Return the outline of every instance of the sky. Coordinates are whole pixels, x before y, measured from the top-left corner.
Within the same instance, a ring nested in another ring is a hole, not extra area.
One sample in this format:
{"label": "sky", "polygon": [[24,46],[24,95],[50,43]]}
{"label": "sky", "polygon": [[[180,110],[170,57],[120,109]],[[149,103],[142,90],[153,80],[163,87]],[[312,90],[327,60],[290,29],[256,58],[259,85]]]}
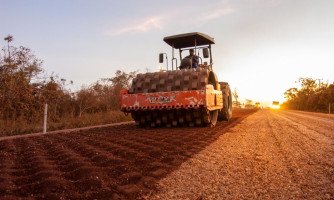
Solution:
{"label": "sky", "polygon": [[[118,69],[128,72],[137,70],[143,73],[147,71],[157,71],[162,67],[158,62],[158,53],[166,52],[171,59],[171,47],[163,42],[163,37],[176,34],[191,32],[201,32],[209,35],[214,38],[213,53],[214,70],[220,81],[228,81],[232,90],[236,89],[241,100],[249,99],[268,105],[273,101],[284,102],[284,93],[287,89],[298,86],[296,82],[300,77],[308,77],[332,83],[334,79],[334,0],[213,0],[207,1],[199,0],[185,1],[175,0],[162,1],[144,0],[140,1],[132,0],[115,1],[111,0],[59,0],[55,1],[37,0],[0,0],[0,37],[4,38],[9,34],[14,36],[13,46],[21,45],[31,48],[36,56],[44,61],[43,67],[48,74],[56,74],[63,78],[74,81],[71,90],[78,90],[83,86],[87,86],[102,78],[112,77]],[[1,46],[5,46],[5,41],[1,40]]]}

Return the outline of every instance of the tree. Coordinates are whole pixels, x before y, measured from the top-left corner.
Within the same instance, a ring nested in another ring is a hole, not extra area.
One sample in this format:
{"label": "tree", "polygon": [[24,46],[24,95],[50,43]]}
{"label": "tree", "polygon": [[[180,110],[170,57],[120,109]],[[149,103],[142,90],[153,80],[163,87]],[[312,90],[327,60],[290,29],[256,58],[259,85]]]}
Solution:
{"label": "tree", "polygon": [[119,103],[120,93],[122,89],[129,89],[131,85],[132,79],[137,75],[137,71],[135,71],[127,73],[123,71],[119,70],[117,70],[114,77],[105,79],[102,79],[108,83],[106,84],[110,83],[112,88],[113,93],[111,98],[113,99],[111,100],[114,107],[118,109],[119,107]]}
{"label": "tree", "polygon": [[136,75],[137,72],[133,72],[127,73],[123,71],[117,70],[114,77],[108,78],[104,78],[100,81],[94,83],[88,87],[85,87],[78,91],[76,97],[78,114],[80,118],[84,113],[88,113],[105,112],[111,110],[118,110],[120,106],[119,104],[120,100],[120,91],[123,89],[129,89],[131,85],[132,80]]}
{"label": "tree", "polygon": [[13,40],[13,36],[9,35],[3,39],[6,41],[7,41],[7,45],[8,55],[8,60],[10,64],[11,55],[10,57],[10,42],[14,41]]}
{"label": "tree", "polygon": [[84,112],[89,109],[93,107],[96,102],[96,98],[94,94],[94,91],[90,88],[82,88],[77,94],[77,103],[79,111],[79,117],[81,117]]}
{"label": "tree", "polygon": [[30,122],[40,119],[43,113],[43,107],[44,103],[49,103],[49,117],[52,119],[59,118],[65,110],[71,110],[69,107],[65,108],[64,99],[70,99],[68,92],[62,87],[63,80],[55,76],[48,78],[42,76],[43,71],[42,66],[43,62],[35,56],[29,48],[21,46],[19,47],[10,46],[11,41],[13,41],[13,36],[8,35],[4,40],[7,41],[7,49],[4,47],[0,53],[0,104],[0,120],[9,121],[24,120]]}
{"label": "tree", "polygon": [[42,61],[36,58],[29,48],[23,47],[14,47],[10,46],[10,42],[14,39],[10,35],[5,38],[7,42],[7,52],[4,47],[0,55],[0,94],[1,92],[0,101],[1,103],[0,108],[0,112],[2,115],[2,119],[8,120],[15,120],[21,117],[26,113],[29,113],[29,108],[32,103],[35,103],[33,96],[33,92],[39,84],[32,84],[34,78],[42,71],[41,67]]}
{"label": "tree", "polygon": [[247,99],[246,98],[245,107],[248,108],[253,108],[253,100]]}
{"label": "tree", "polygon": [[302,88],[301,89],[300,91],[304,94],[306,95],[310,95],[314,93],[316,91],[317,87],[316,80],[315,80],[311,78],[299,78],[299,83],[300,83]]}
{"label": "tree", "polygon": [[[334,85],[320,82],[321,79],[304,78],[300,78],[298,81],[301,87],[300,89],[295,88],[291,88],[287,90],[284,94],[287,102],[284,102],[283,107],[289,109],[305,110],[312,111],[327,111],[328,108],[334,100]],[[317,85],[316,80],[320,80]]]}
{"label": "tree", "polygon": [[66,79],[60,78],[52,73],[51,76],[43,75],[43,64],[42,60],[38,59],[29,48],[21,46],[17,47],[10,45],[14,38],[10,34],[4,38],[7,44],[0,50],[0,132],[8,131],[7,127],[17,127],[17,124],[26,125],[35,124],[37,128],[43,116],[44,103],[48,103],[48,116],[49,122],[61,122],[69,117],[75,117],[80,116],[85,113],[91,113],[106,112],[112,110],[119,110],[120,89],[129,89],[131,83],[137,72],[132,72],[128,73],[118,70],[113,77],[97,81],[88,87],[84,87],[75,94],[66,89]]}
{"label": "tree", "polygon": [[296,97],[298,93],[298,89],[296,88],[291,88],[287,90],[286,91],[284,94],[285,98],[289,100],[291,100],[295,98],[296,98]]}
{"label": "tree", "polygon": [[104,81],[111,82],[114,88],[127,89],[129,89],[131,84],[132,79],[136,76],[137,72],[138,71],[135,71],[128,73],[125,72],[120,70],[117,70],[114,77],[110,78],[103,79]]}
{"label": "tree", "polygon": [[236,88],[235,88],[233,93],[232,94],[234,98],[235,99],[234,104],[236,107],[240,107],[240,102],[238,100],[239,96]]}

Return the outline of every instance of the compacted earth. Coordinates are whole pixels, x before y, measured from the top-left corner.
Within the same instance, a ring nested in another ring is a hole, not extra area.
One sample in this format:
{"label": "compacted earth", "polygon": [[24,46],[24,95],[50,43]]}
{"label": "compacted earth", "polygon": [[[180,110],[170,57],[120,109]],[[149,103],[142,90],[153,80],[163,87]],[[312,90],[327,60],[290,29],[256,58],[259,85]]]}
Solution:
{"label": "compacted earth", "polygon": [[28,137],[0,138],[0,199],[164,199],[328,199],[334,199],[334,116],[293,111],[249,110],[234,110],[232,121],[228,122],[220,122],[213,128],[191,128],[187,127],[177,128],[138,128],[133,124],[97,128],[75,132],[39,135],[35,135]]}
{"label": "compacted earth", "polygon": [[149,199],[334,199],[334,115],[319,114],[293,111],[277,111],[261,110],[247,118],[239,124],[223,133],[212,143],[199,153],[193,156],[185,162],[181,166],[158,183],[158,192],[145,197]]}

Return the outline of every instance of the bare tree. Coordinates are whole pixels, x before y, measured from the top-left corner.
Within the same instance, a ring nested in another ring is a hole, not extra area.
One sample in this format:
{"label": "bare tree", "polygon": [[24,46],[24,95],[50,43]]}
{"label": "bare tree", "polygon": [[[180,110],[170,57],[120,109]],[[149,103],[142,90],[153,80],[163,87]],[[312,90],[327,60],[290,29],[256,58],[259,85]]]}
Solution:
{"label": "bare tree", "polygon": [[13,37],[12,35],[9,35],[5,37],[4,40],[7,41],[7,47],[8,55],[8,59],[9,65],[11,61],[10,48],[10,42],[12,42],[14,38]]}
{"label": "bare tree", "polygon": [[235,100],[234,102],[234,106],[239,107],[240,106],[240,102],[238,100],[239,96],[236,88],[235,88],[233,93],[232,94]]}

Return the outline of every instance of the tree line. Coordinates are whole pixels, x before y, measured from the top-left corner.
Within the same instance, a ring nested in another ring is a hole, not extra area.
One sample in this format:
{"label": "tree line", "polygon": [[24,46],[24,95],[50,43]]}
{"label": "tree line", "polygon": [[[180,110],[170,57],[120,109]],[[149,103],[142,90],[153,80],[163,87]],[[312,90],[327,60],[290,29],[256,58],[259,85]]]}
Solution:
{"label": "tree line", "polygon": [[67,88],[74,82],[68,81],[53,74],[47,75],[43,69],[43,61],[35,56],[31,49],[22,46],[16,47],[11,45],[13,40],[13,36],[9,35],[4,38],[5,43],[0,53],[0,126],[4,126],[15,123],[40,123],[43,115],[44,103],[48,104],[48,120],[54,122],[60,121],[64,118],[80,118],[84,114],[89,114],[114,110],[119,110],[119,94],[121,89],[128,88],[131,80],[136,74],[136,72],[127,73],[122,71],[117,71],[113,77],[99,80],[89,86],[83,87],[78,91],[74,92]]}
{"label": "tree line", "polygon": [[328,112],[330,107],[330,109],[333,113],[334,107],[334,83],[330,83],[332,84],[322,82],[318,79],[306,78],[300,78],[298,81],[300,88],[293,87],[288,89],[284,94],[287,101],[283,103],[282,107],[287,109],[291,109],[307,111],[324,112]]}

